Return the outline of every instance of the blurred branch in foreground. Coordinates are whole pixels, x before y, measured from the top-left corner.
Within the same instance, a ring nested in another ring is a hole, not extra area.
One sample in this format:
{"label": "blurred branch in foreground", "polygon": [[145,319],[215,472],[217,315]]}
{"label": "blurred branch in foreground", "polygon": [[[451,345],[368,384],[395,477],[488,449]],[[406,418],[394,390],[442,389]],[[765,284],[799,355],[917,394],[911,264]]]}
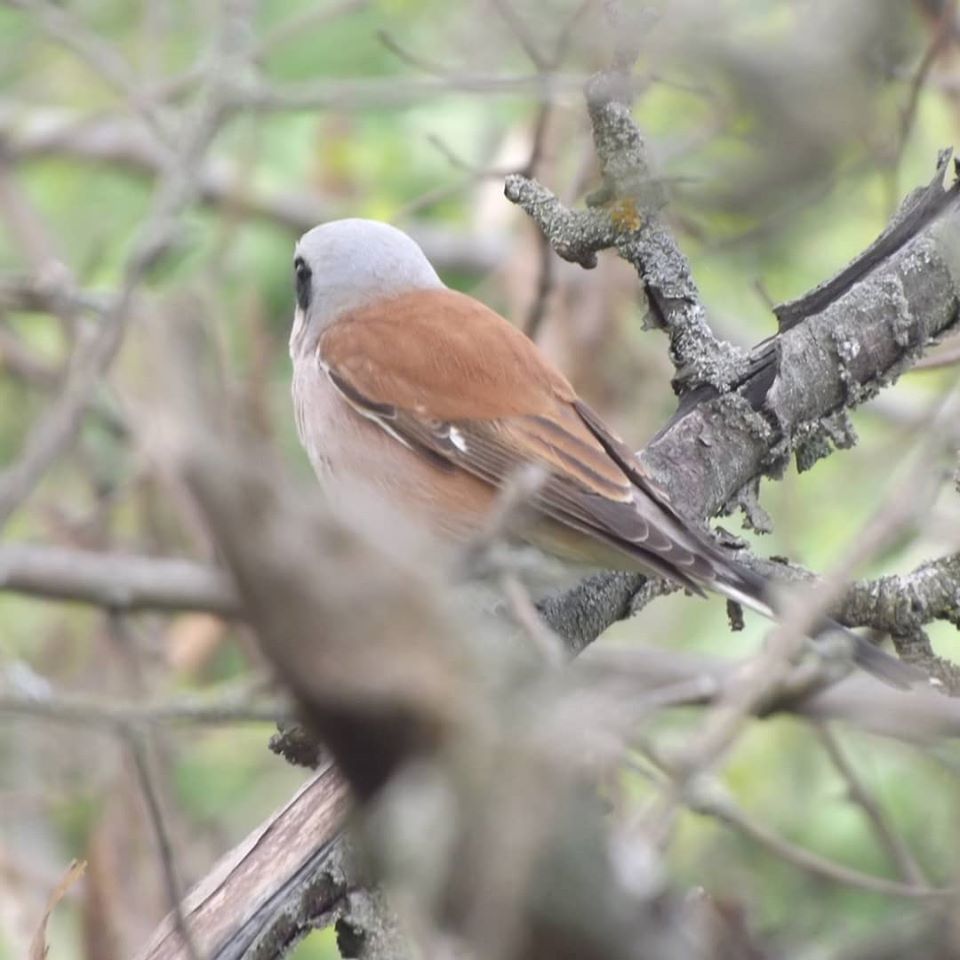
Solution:
{"label": "blurred branch in foreground", "polygon": [[[454,642],[472,629],[468,620],[451,621],[430,579],[403,569],[327,515],[303,510],[303,497],[287,490],[259,455],[243,456],[187,441],[181,453],[186,473],[245,597],[265,651],[296,695],[307,723],[330,748],[358,797],[367,827],[361,833],[388,888],[403,874],[403,901],[420,919],[411,927],[428,943],[441,934],[472,943],[486,956],[686,956],[691,947],[679,938],[682,913],[651,874],[634,876],[629,890],[605,874],[590,837],[597,831],[595,800],[584,802],[577,769],[585,744],[626,741],[641,719],[669,705],[722,703],[743,681],[738,667],[719,672],[673,654],[661,654],[666,675],[652,658],[630,654],[591,658],[560,677],[513,681],[511,691],[496,707],[472,662],[475,646]],[[784,708],[822,719],[840,717],[899,736],[928,738],[960,731],[960,704],[928,691],[903,695],[862,676],[825,689],[807,665],[797,668],[783,684],[768,684],[753,709],[762,716]],[[951,891],[877,881],[872,888],[892,895],[942,897]],[[435,811],[429,836],[412,827],[428,810]],[[490,922],[495,915],[504,940],[491,950]],[[594,888],[593,896],[568,897],[585,882]],[[837,872],[835,878],[857,883],[857,874]],[[403,838],[417,836],[413,849]]]}

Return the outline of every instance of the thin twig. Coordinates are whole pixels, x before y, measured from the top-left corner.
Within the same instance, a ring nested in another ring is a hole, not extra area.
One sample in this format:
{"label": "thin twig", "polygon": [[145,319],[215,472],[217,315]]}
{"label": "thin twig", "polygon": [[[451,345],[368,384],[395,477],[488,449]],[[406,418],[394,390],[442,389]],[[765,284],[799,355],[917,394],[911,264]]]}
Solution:
{"label": "thin twig", "polygon": [[406,49],[392,34],[385,30],[381,29],[376,34],[378,40],[385,48],[402,62],[419,70],[431,76],[445,78],[449,76],[451,72],[449,68],[427,59]]}
{"label": "thin twig", "polygon": [[815,728],[818,738],[835,767],[846,783],[850,800],[861,808],[871,825],[878,840],[902,878],[912,886],[929,887],[929,882],[901,836],[897,832],[881,807],[858,774],[829,726],[818,723]]}
{"label": "thin twig", "polygon": [[538,254],[539,266],[537,288],[534,300],[530,308],[523,327],[525,333],[532,339],[536,339],[546,313],[553,286],[555,271],[554,256],[549,241],[541,231],[538,235]]}
{"label": "thin twig", "polygon": [[167,119],[151,100],[141,95],[139,79],[131,66],[120,53],[117,46],[104,41],[85,24],[68,6],[43,0],[14,0],[14,5],[31,13],[35,22],[39,23],[49,38],[72,52],[89,67],[94,74],[119,95],[147,121],[156,136],[164,142],[173,142],[173,131]]}
{"label": "thin twig", "polygon": [[[21,382],[47,393],[55,391],[59,387],[61,375],[57,368],[32,350],[10,329],[0,326],[0,373],[7,373]],[[129,432],[129,426],[123,414],[116,406],[104,401],[103,395],[95,394],[90,401],[89,412],[103,423],[104,427],[116,436],[126,436]],[[4,296],[0,290],[0,301]],[[2,559],[0,559],[0,570],[2,570]],[[0,574],[0,585],[2,585],[2,574]],[[0,546],[0,555],[4,549]]]}
{"label": "thin twig", "polygon": [[907,102],[901,114],[896,153],[893,162],[894,171],[898,168],[916,118],[920,96],[934,64],[941,53],[952,38],[956,12],[956,0],[947,0],[943,4],[939,17],[934,27],[933,34],[911,79]]}
{"label": "thin twig", "polygon": [[242,39],[246,32],[234,21],[243,18],[238,5],[225,19],[219,42],[217,69],[211,71],[211,84],[199,107],[187,134],[182,138],[183,146],[166,172],[156,191],[151,215],[138,233],[124,266],[120,291],[94,332],[75,351],[62,391],[44,418],[29,434],[18,461],[0,475],[0,528],[29,495],[49,467],[73,442],[92,393],[118,353],[136,291],[150,270],[169,253],[176,240],[178,217],[195,197],[198,187],[195,171],[207,149],[230,113],[226,93],[231,76],[245,56]]}
{"label": "thin twig", "polygon": [[419,213],[458,194],[477,182],[478,177],[474,175],[469,175],[449,183],[441,184],[427,190],[403,205],[392,216],[393,222],[400,222]]}
{"label": "thin twig", "polygon": [[714,817],[758,843],[780,858],[799,868],[835,882],[873,893],[909,899],[954,898],[958,892],[957,888],[937,888],[926,885],[907,884],[889,880],[846,867],[789,842],[748,816],[729,799],[702,796],[686,802],[696,812]]}
{"label": "thin twig", "polygon": [[508,0],[489,0],[508,26],[524,51],[527,57],[539,72],[545,72],[555,65],[551,59],[542,54],[532,32],[517,11],[515,4]]}
{"label": "thin twig", "polygon": [[188,132],[182,139],[183,146],[156,189],[152,213],[138,233],[123,269],[119,293],[90,336],[79,344],[72,359],[62,390],[45,416],[30,432],[17,461],[0,474],[0,529],[19,506],[30,494],[50,466],[74,441],[92,393],[115,358],[123,341],[128,317],[138,288],[151,269],[170,252],[176,240],[179,217],[199,191],[195,172],[208,148],[230,113],[227,101],[229,78],[245,55],[243,50],[233,50],[232,45],[243,31],[232,29],[229,16],[220,41],[220,69],[211,72],[211,85]]}
{"label": "thin twig", "polygon": [[125,737],[134,765],[137,777],[154,831],[162,874],[175,925],[189,960],[201,960],[192,938],[183,908],[179,877],[177,872],[172,843],[163,816],[159,798],[141,734],[129,728]]}
{"label": "thin twig", "polygon": [[301,39],[306,31],[327,24],[332,21],[366,9],[370,6],[370,0],[339,0],[326,7],[312,5],[296,13],[267,31],[261,41],[254,46],[252,52],[253,59],[258,60],[273,52],[279,47],[289,42]]}
{"label": "thin twig", "polygon": [[534,503],[547,477],[546,471],[539,465],[530,464],[515,471],[507,478],[487,515],[484,525],[466,545],[462,553],[462,564],[465,571],[476,576],[490,560],[491,553],[504,541],[517,535],[517,531],[533,519]]}
{"label": "thin twig", "polygon": [[[743,834],[779,858],[803,870],[837,883],[884,895],[908,898],[932,898],[956,896],[957,888],[935,888],[922,877],[916,882],[902,884],[844,866],[788,841],[750,816],[737,805],[722,784],[715,779],[700,780],[684,797],[684,805],[693,812],[713,818]],[[654,786],[661,788],[670,782],[672,776],[668,763],[657,748],[647,740],[634,741],[634,747],[650,766],[640,766],[632,761],[627,765]],[[824,725],[818,725],[818,729],[825,729]]]}
{"label": "thin twig", "polygon": [[492,97],[518,96],[538,101],[565,99],[581,89],[587,77],[580,73],[552,74],[546,79],[539,74],[493,75],[482,73],[465,73],[446,76],[371,78],[294,82],[281,86],[252,82],[234,93],[232,105],[259,113],[331,109],[352,110],[373,107],[394,107],[463,94]]}
{"label": "thin twig", "polygon": [[[514,168],[506,168],[484,167],[473,163],[456,153],[441,137],[431,133],[426,136],[427,142],[441,153],[451,166],[468,174],[474,179],[502,179],[514,172]],[[529,163],[524,165],[525,170]]]}
{"label": "thin twig", "polygon": [[528,591],[514,574],[506,573],[500,577],[500,588],[505,597],[513,620],[521,629],[543,659],[545,666],[556,668],[568,661],[561,641],[544,623],[531,599]]}
{"label": "thin twig", "polygon": [[[139,176],[160,176],[172,161],[168,150],[132,124],[114,118],[84,121],[78,116],[45,115],[42,123],[25,131],[0,115],[0,133],[9,162],[23,164],[40,157],[63,157],[100,166],[107,164]],[[195,169],[198,201],[206,205],[228,208],[233,215],[256,219],[298,234],[338,214],[326,199],[296,190],[262,190],[248,184],[232,165],[215,156]],[[485,273],[497,266],[505,254],[505,244],[487,231],[470,233],[436,224],[413,223],[406,228],[438,269]],[[83,297],[78,306],[102,312],[106,305],[104,299],[57,288],[52,294]],[[38,309],[52,309],[51,302],[37,300],[37,294],[30,294]],[[11,296],[25,296],[24,284],[14,282]],[[444,193],[461,189],[460,183],[437,188]],[[8,284],[0,284],[0,301],[4,301]]]}
{"label": "thin twig", "polygon": [[953,29],[956,13],[956,0],[945,0],[934,28],[932,36],[916,69],[910,79],[909,90],[906,103],[901,111],[894,152],[889,161],[889,174],[887,178],[888,206],[891,213],[895,211],[900,193],[899,174],[904,154],[908,145],[918,112],[921,94],[929,79],[932,68],[953,37]]}
{"label": "thin twig", "polygon": [[909,372],[936,370],[954,366],[960,363],[960,343],[946,345],[942,348],[934,350],[930,355],[919,360]]}
{"label": "thin twig", "polygon": [[[560,68],[567,54],[575,25],[591,4],[592,0],[581,3],[563,25],[551,55],[547,57],[542,53],[522,18],[508,1],[502,0],[490,0],[512,31],[534,66],[545,79]],[[524,330],[531,339],[535,339],[545,316],[555,278],[555,266],[548,236],[541,231],[538,238],[538,276],[536,293],[523,326]],[[536,177],[542,159],[553,108],[552,101],[544,100],[541,104],[535,120],[529,157],[524,165],[517,173],[528,179]]]}
{"label": "thin twig", "polygon": [[15,716],[110,730],[125,730],[133,726],[157,724],[194,725],[232,725],[244,723],[273,723],[290,719],[291,713],[289,706],[280,702],[257,704],[246,699],[228,698],[218,699],[193,697],[154,703],[127,702],[64,694],[32,696],[0,692],[0,716]]}

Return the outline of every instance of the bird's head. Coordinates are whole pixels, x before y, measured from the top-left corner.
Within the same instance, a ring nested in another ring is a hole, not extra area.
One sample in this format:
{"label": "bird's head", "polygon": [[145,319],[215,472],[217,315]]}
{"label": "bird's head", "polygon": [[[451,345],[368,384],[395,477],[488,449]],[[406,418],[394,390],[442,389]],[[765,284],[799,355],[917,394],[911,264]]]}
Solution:
{"label": "bird's head", "polygon": [[295,278],[296,308],[290,343],[291,354],[295,356],[314,349],[320,334],[327,325],[344,314],[375,302],[414,290],[443,288],[443,283],[417,243],[402,231],[382,222],[353,218],[328,222],[313,228],[301,237],[295,248],[293,265]]}

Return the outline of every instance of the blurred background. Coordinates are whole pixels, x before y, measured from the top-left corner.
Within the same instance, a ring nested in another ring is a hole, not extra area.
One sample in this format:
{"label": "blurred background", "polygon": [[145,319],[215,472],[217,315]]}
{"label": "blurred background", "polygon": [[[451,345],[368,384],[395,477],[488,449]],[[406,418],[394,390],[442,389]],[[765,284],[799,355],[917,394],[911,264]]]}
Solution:
{"label": "blurred background", "polygon": [[[518,170],[532,174],[573,205],[600,186],[581,89],[585,79],[636,43],[635,108],[671,225],[691,262],[716,332],[745,347],[775,332],[771,304],[804,293],[873,241],[909,191],[931,180],[939,150],[957,140],[960,100],[960,23],[950,2],[739,0],[609,4],[571,0],[266,0],[253,6],[234,45],[246,52],[238,68],[223,37],[230,3],[147,0],[26,1],[0,5],[0,466],[12,465],[60,391],[71,356],[98,322],[100,304],[128,279],[129,257],[156,202],[156,189],[218,77],[233,107],[189,164],[195,192],[177,210],[177,245],[136,287],[120,351],[86,405],[78,433],[5,527],[9,540],[212,560],[210,540],[141,424],[178,384],[164,381],[147,328],[179,315],[197,318],[204,364],[226,419],[275,445],[304,478],[310,469],[297,443],[289,399],[292,243],[315,222],[347,215],[389,220],[417,237],[447,283],[485,300],[532,334],[586,398],[638,449],[675,409],[664,336],[645,329],[646,306],[631,268],[607,253],[593,272],[563,262],[544,249],[534,227],[503,196],[503,177]],[[130,957],[166,911],[167,902],[129,753],[102,725],[51,723],[0,711],[0,959],[23,956],[51,889],[72,857],[88,860],[87,878],[54,914],[49,936],[54,959]],[[266,671],[246,630],[207,614],[112,616],[96,608],[4,593],[0,595],[0,690],[80,693],[106,701],[254,690]],[[818,879],[716,819],[685,813],[667,859],[678,888],[702,888],[729,903],[761,937],[797,957],[851,956],[890,926],[917,923],[926,906]],[[774,532],[761,538],[730,516],[720,524],[769,553],[827,570],[910,461],[917,423],[957,374],[958,348],[950,342],[853,416],[859,444],[761,490]],[[158,730],[156,760],[182,879],[191,884],[305,778],[266,749],[270,723],[165,726]],[[738,744],[724,781],[744,810],[786,840],[856,869],[889,876],[891,867],[822,745],[809,728],[785,717],[754,725]],[[949,883],[958,857],[956,751],[926,752],[847,732],[843,746],[934,883]],[[762,642],[762,623],[731,634],[723,604],[674,596],[659,600],[599,641],[742,653]],[[960,544],[958,495],[948,486],[923,518],[862,576],[903,572]],[[329,931],[299,945],[299,960],[337,956]],[[960,661],[957,633],[940,625],[931,632],[938,653]],[[626,771],[615,802],[641,803],[645,781]],[[659,733],[680,736],[690,718],[674,714]]]}

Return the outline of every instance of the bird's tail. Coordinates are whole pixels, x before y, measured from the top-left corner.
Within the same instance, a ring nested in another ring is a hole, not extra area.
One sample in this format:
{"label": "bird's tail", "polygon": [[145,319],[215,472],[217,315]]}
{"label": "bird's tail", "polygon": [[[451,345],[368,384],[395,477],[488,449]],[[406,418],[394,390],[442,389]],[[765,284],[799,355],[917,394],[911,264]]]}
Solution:
{"label": "bird's tail", "polygon": [[[851,644],[853,661],[861,668],[883,682],[901,689],[907,689],[926,680],[925,675],[918,669],[888,654],[850,629],[827,617],[822,617],[814,627],[813,638],[833,633],[842,633]],[[714,591],[771,619],[776,619],[776,610],[770,582],[725,558],[725,562],[715,581],[710,585]]]}

